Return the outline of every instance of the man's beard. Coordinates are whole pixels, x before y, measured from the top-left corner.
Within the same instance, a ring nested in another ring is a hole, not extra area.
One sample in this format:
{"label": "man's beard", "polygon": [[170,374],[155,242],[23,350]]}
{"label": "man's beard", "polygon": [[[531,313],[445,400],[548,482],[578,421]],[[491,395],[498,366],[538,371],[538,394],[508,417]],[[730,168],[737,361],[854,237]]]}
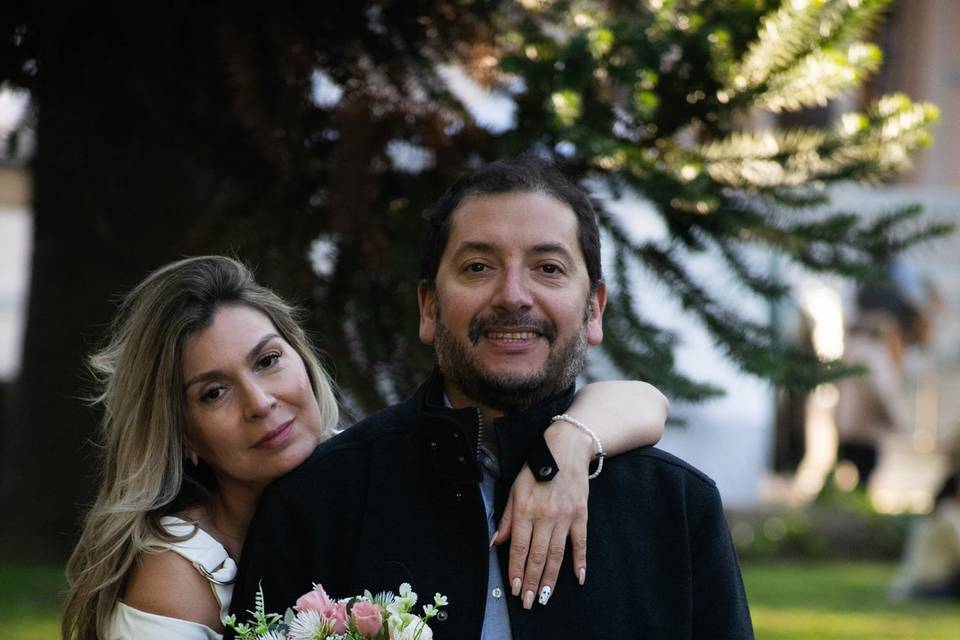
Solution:
{"label": "man's beard", "polygon": [[[558,344],[555,325],[546,320],[533,318],[523,313],[508,313],[471,319],[468,332],[469,346],[448,332],[442,321],[441,309],[438,301],[436,312],[436,331],[434,345],[440,370],[447,383],[457,386],[467,397],[481,405],[508,413],[516,413],[537,405],[571,386],[585,366],[587,346],[584,327],[589,316],[589,300],[584,315],[584,325],[564,343]],[[489,370],[469,349],[476,346],[488,327],[520,326],[536,328],[541,337],[548,341],[549,349],[546,361],[539,370],[526,374],[497,373]]]}

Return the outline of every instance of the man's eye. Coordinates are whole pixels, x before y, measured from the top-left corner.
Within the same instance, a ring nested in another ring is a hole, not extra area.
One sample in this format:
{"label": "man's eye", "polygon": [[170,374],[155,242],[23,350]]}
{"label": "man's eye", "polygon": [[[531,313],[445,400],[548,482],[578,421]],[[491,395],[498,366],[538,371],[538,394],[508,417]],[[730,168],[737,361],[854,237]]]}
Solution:
{"label": "man's eye", "polygon": [[483,263],[472,263],[467,266],[467,271],[474,273],[482,273],[488,269],[487,265]]}
{"label": "man's eye", "polygon": [[545,264],[541,266],[542,273],[551,274],[549,275],[562,273],[562,269],[559,265],[553,264]]}

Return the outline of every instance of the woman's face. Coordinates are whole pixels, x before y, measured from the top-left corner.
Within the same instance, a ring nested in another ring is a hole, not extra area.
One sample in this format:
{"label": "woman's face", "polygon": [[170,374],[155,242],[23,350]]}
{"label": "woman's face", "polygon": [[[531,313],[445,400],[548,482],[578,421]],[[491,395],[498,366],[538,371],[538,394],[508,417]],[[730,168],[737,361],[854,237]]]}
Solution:
{"label": "woman's face", "polygon": [[323,421],[303,360],[281,336],[265,313],[244,305],[232,304],[218,308],[209,326],[188,336],[184,344],[182,357],[185,412],[189,445],[212,467],[222,490],[232,487],[260,488],[298,466],[319,443]]}

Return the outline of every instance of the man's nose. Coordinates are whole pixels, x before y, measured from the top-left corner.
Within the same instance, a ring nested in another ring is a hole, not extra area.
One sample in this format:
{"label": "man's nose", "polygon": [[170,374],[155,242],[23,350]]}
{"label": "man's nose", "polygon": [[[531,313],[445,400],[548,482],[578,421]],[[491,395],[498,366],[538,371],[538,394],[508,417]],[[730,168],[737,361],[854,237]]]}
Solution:
{"label": "man's nose", "polygon": [[257,420],[267,416],[270,412],[277,404],[277,400],[273,395],[263,384],[256,380],[248,380],[243,384],[244,414],[244,418],[249,421]]}
{"label": "man's nose", "polygon": [[509,311],[529,309],[534,304],[526,268],[505,268],[492,301],[493,306]]}

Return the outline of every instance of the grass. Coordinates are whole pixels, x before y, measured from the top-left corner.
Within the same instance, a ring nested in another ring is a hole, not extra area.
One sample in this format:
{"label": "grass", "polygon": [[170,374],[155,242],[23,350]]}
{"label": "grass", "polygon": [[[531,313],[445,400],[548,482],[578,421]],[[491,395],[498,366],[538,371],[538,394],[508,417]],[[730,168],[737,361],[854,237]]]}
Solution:
{"label": "grass", "polygon": [[743,572],[756,633],[758,640],[886,640],[890,639],[917,640],[956,640],[960,627],[960,603],[889,603],[886,598],[886,591],[896,567],[886,564],[788,563],[744,564]]}
{"label": "grass", "polygon": [[2,623],[4,640],[31,640],[54,639],[59,637],[59,613],[66,584],[61,567],[53,566],[0,565],[0,619]]}
{"label": "grass", "polygon": [[[960,626],[960,604],[888,604],[885,591],[895,569],[889,564],[869,564],[749,563],[742,567],[758,640],[956,640]],[[5,640],[38,640],[58,638],[58,615],[65,584],[60,567],[39,566],[1,565],[0,570],[0,615]]]}

